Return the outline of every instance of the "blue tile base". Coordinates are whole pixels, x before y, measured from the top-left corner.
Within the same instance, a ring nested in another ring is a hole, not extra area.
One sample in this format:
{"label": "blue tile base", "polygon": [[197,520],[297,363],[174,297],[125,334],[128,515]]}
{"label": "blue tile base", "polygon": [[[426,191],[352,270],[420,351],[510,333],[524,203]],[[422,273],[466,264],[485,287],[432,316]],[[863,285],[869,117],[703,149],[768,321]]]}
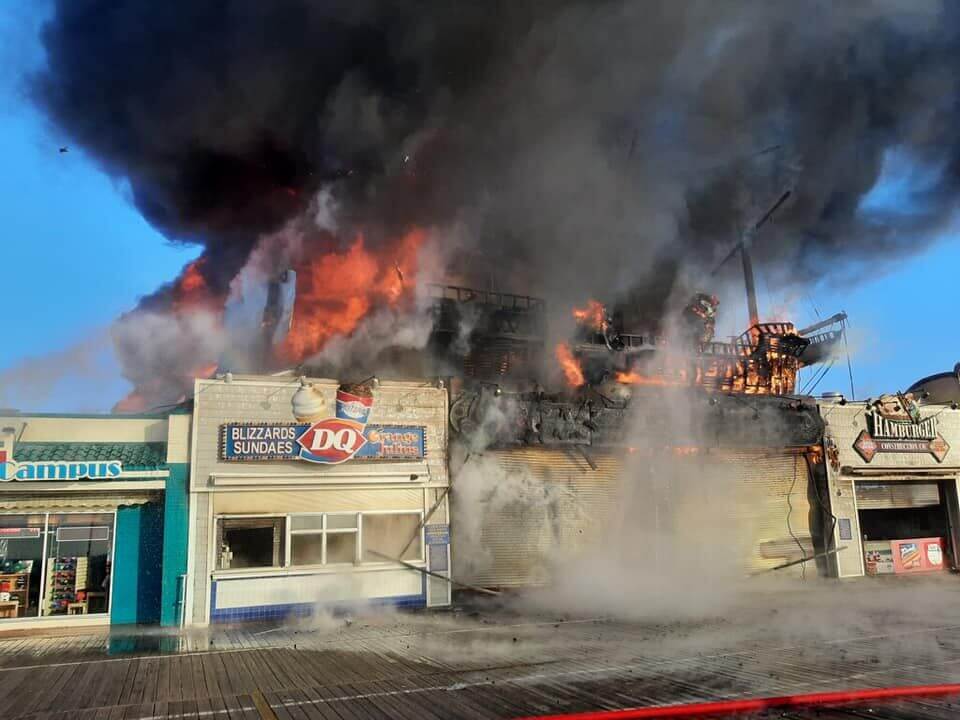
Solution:
{"label": "blue tile base", "polygon": [[364,599],[353,604],[347,603],[296,603],[254,606],[224,609],[217,609],[216,600],[217,582],[212,582],[210,623],[231,623],[249,621],[280,620],[287,618],[308,617],[320,610],[337,614],[347,613],[353,608],[360,606],[399,607],[426,607],[426,588],[419,594],[414,595]]}

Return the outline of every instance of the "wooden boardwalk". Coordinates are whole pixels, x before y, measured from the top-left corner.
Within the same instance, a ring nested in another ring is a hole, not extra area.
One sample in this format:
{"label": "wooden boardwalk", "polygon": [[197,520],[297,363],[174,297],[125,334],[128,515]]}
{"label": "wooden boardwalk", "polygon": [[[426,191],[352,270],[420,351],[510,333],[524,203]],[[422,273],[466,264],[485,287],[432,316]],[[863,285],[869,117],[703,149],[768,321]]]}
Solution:
{"label": "wooden boardwalk", "polygon": [[[5,718],[142,720],[147,719],[269,720],[270,711],[280,720],[399,718],[409,720],[459,718],[498,718],[891,685],[960,682],[960,609],[945,608],[941,616],[902,617],[885,632],[866,632],[860,627],[826,635],[752,633],[721,622],[666,626],[590,619],[526,618],[496,613],[432,615],[426,613],[375,618],[332,629],[239,627],[182,635],[156,633],[139,636],[91,634],[66,637],[0,639],[0,702]],[[777,711],[755,716],[775,718],[960,718],[960,699],[946,698],[802,713]],[[256,706],[259,692],[270,708]]]}

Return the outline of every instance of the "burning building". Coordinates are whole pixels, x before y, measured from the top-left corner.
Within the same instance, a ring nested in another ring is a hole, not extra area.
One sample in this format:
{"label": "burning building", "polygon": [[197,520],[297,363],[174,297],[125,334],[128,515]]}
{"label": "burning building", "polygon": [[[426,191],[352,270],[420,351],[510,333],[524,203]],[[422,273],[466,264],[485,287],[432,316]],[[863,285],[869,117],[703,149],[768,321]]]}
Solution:
{"label": "burning building", "polygon": [[[450,397],[452,435],[466,447],[464,466],[490,454],[573,487],[603,471],[615,477],[635,443],[624,428],[634,422],[657,449],[695,447],[689,461],[722,451],[775,454],[777,483],[800,472],[796,458],[816,443],[820,425],[810,401],[794,396],[797,371],[822,360],[838,340],[842,319],[798,331],[789,321],[760,322],[753,285],[754,266],[776,287],[815,284],[871,257],[897,258],[922,246],[953,212],[957,164],[941,163],[957,149],[955,83],[941,72],[960,57],[954,6],[822,8],[813,24],[805,7],[746,3],[496,2],[491,5],[291,2],[180,7],[142,0],[102,9],[95,24],[83,4],[60,0],[42,34],[48,62],[29,82],[33,98],[69,141],[124,181],[138,210],[171,240],[199,245],[199,257],[114,324],[115,354],[133,389],[117,410],[147,410],[193,400],[203,414],[228,377],[252,376],[249,402],[232,397],[231,425],[273,409],[265,374],[298,368],[291,377],[392,380],[422,384],[440,376]],[[746,332],[728,340],[716,339],[716,293],[733,282],[716,263],[726,253],[741,260],[749,307]],[[938,171],[908,213],[879,203],[872,190],[929,165]],[[808,547],[778,529],[767,564],[810,553]],[[220,461],[206,457],[198,503],[220,494],[208,479]],[[664,407],[690,408],[688,427],[657,421]],[[568,313],[590,296],[610,302],[590,304],[572,323]],[[246,528],[254,535],[282,534],[277,523]],[[610,485],[597,482],[572,494],[581,498]],[[274,459],[284,480],[296,484],[284,460]],[[217,554],[196,577],[213,578]],[[192,591],[207,603],[207,586]],[[754,455],[739,466],[762,466]]]}

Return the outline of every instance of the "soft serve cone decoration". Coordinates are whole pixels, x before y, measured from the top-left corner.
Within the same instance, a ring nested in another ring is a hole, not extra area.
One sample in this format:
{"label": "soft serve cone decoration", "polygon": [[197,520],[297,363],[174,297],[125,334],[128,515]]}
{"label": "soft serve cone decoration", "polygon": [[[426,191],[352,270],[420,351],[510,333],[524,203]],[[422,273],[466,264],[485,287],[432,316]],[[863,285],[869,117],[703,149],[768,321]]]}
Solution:
{"label": "soft serve cone decoration", "polygon": [[329,416],[327,403],[320,391],[305,378],[301,378],[300,386],[291,399],[293,414],[298,422],[315,423]]}

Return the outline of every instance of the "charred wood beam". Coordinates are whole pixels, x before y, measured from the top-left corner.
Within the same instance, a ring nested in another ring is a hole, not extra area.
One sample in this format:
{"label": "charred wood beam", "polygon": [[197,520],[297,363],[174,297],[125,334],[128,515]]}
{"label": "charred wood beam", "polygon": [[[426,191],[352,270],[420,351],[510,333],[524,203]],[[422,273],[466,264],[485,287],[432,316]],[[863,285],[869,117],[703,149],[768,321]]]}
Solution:
{"label": "charred wood beam", "polygon": [[741,448],[780,447],[807,447],[821,442],[825,425],[813,400],[777,396],[665,391],[645,395],[635,394],[631,402],[613,406],[598,399],[574,401],[559,396],[507,393],[501,395],[482,389],[463,392],[451,403],[450,420],[453,431],[471,447],[543,446],[548,447],[630,447],[640,438],[656,445]]}

